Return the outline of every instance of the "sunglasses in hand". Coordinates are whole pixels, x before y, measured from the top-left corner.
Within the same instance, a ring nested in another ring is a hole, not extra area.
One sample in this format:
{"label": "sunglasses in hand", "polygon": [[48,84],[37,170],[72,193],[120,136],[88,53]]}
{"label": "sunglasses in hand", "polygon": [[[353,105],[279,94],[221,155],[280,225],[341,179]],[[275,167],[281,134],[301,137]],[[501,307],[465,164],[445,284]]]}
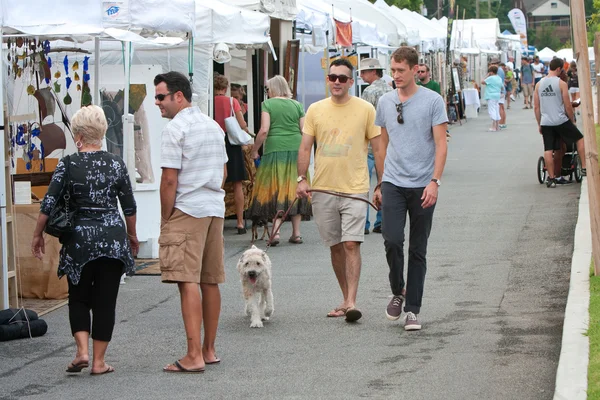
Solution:
{"label": "sunglasses in hand", "polygon": [[327,76],[328,80],[333,83],[337,81],[335,80],[339,80],[339,82],[343,84],[347,82],[351,78],[345,75],[342,75],[330,74],[328,75]]}

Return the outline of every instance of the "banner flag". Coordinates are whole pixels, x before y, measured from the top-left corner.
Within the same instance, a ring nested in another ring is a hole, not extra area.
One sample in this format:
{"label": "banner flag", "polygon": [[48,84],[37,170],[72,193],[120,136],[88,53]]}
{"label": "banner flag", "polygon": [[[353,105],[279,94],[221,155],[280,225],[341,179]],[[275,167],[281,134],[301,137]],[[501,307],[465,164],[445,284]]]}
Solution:
{"label": "banner flag", "polygon": [[336,27],[336,43],[344,47],[352,47],[352,27],[351,23],[344,23],[334,19]]}
{"label": "banner flag", "polygon": [[523,48],[528,49],[527,34],[527,21],[521,9],[515,8],[508,13],[508,17],[516,33],[520,36],[521,44]]}

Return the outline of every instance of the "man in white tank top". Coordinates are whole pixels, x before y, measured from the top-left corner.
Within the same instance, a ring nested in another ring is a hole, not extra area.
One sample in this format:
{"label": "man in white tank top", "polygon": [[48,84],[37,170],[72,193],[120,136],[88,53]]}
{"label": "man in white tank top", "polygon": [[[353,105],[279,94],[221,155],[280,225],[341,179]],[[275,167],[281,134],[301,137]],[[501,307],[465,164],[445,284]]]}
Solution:
{"label": "man in white tank top", "polygon": [[556,181],[554,173],[554,167],[553,152],[560,149],[560,138],[568,144],[575,143],[582,163],[582,174],[586,176],[585,163],[585,157],[583,136],[574,124],[574,115],[566,83],[559,78],[563,68],[563,61],[556,58],[551,61],[549,74],[536,84],[534,92],[534,107],[540,133],[544,142],[544,158],[548,174],[547,187],[556,187]]}

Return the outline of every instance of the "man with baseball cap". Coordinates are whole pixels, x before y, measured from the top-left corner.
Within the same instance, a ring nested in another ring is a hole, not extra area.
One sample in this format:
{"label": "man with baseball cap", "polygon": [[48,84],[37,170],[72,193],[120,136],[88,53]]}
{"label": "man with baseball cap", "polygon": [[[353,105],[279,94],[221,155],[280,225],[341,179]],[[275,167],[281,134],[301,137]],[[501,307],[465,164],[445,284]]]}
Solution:
{"label": "man with baseball cap", "polygon": [[[370,58],[365,58],[360,61],[359,68],[360,78],[369,85],[362,93],[361,98],[371,103],[376,109],[380,96],[394,89],[383,79],[383,68],[378,59]],[[371,178],[373,169],[375,168],[375,161],[373,151],[369,143],[368,152],[368,159],[367,159],[369,175],[369,181]],[[381,211],[378,211],[376,217],[373,230],[374,233],[381,233]],[[369,205],[367,205],[367,215],[364,232],[365,234],[369,234],[370,230],[369,211]]]}

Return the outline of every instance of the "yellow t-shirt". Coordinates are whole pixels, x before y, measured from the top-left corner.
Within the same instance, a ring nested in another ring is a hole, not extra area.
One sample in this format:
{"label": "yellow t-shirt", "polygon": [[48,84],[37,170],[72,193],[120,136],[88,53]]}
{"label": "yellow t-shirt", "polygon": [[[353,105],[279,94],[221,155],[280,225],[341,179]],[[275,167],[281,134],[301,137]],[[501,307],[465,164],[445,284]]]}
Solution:
{"label": "yellow t-shirt", "polygon": [[368,145],[369,140],[380,135],[380,128],[375,125],[375,108],[368,102],[353,96],[347,103],[340,105],[336,104],[329,98],[322,100],[311,105],[307,111],[305,119],[303,132],[315,137],[317,148],[315,158],[315,173],[312,183],[313,188],[352,194],[365,193],[369,192],[369,182],[367,165]]}

